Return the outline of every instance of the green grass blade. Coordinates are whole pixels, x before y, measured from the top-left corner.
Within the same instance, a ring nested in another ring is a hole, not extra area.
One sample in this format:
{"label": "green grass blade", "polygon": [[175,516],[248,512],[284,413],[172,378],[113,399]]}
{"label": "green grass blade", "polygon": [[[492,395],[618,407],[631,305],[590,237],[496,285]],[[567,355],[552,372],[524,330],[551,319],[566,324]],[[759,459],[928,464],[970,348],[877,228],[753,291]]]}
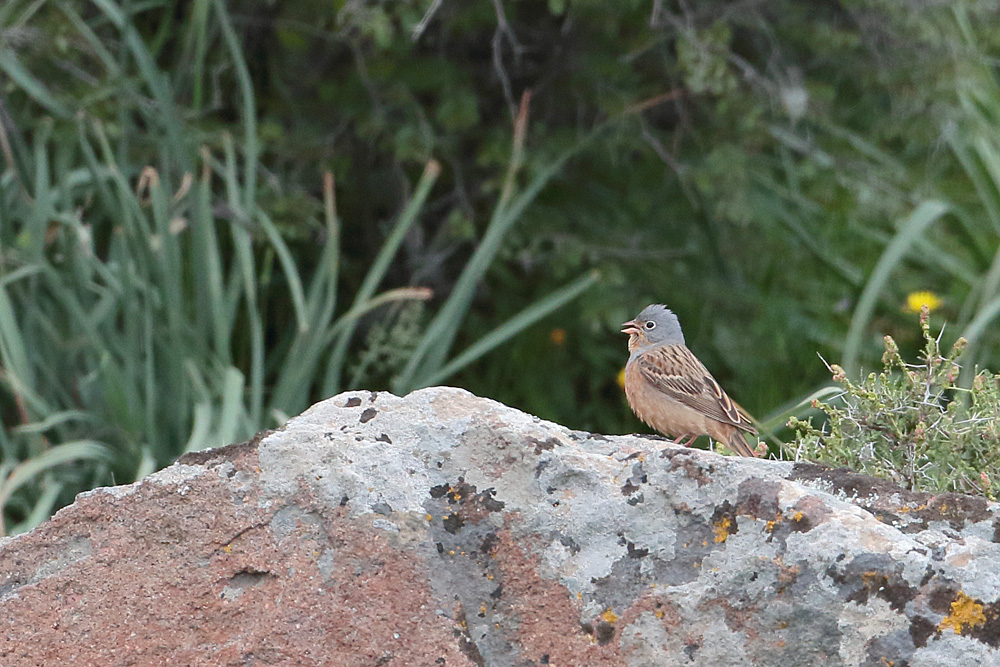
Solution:
{"label": "green grass blade", "polygon": [[231,320],[225,297],[223,266],[212,208],[211,195],[211,171],[205,166],[197,187],[195,203],[191,218],[192,234],[192,253],[195,267],[199,267],[194,283],[197,295],[198,313],[203,334],[211,331],[212,348],[215,355],[226,364],[231,362],[230,340],[231,336]]}
{"label": "green grass blade", "polygon": [[968,346],[964,354],[967,356],[974,356],[972,351],[977,345],[980,337],[986,329],[1000,313],[1000,296],[997,296],[978,310],[973,318],[962,333],[962,336],[968,340]]}
{"label": "green grass blade", "polygon": [[428,327],[403,371],[394,383],[393,387],[396,394],[405,394],[413,389],[415,378],[433,376],[442,365],[472,299],[476,286],[487,270],[500,246],[506,233],[554,176],[559,173],[567,161],[584,147],[594,135],[578,142],[537,174],[525,190],[506,205],[502,199],[496,207],[485,234],[460,275],[450,296]]}
{"label": "green grass blade", "polygon": [[257,211],[257,217],[258,221],[269,240],[277,255],[284,274],[288,283],[299,332],[307,332],[310,326],[306,312],[305,298],[301,280],[296,265],[295,260],[271,219],[262,211]]}
{"label": "green grass blade", "polygon": [[863,334],[869,322],[876,303],[892,272],[903,259],[907,251],[929,226],[943,216],[948,210],[948,205],[939,201],[931,200],[923,202],[901,224],[898,230],[879,259],[872,274],[863,290],[853,314],[846,339],[843,355],[843,367],[850,376],[858,373],[858,361]]}
{"label": "green grass blade", "polygon": [[259,144],[257,134],[257,115],[252,82],[239,40],[233,28],[227,12],[226,5],[220,0],[215,0],[214,5],[223,36],[234,65],[240,90],[242,109],[242,118],[245,128],[244,151],[244,194],[242,205],[249,216],[256,208],[256,173],[259,157]]}
{"label": "green grass blade", "polygon": [[481,338],[437,372],[424,378],[417,378],[414,382],[414,389],[437,384],[454,374],[575,298],[594,284],[600,278],[597,272],[593,271],[537,301],[492,331]]}
{"label": "green grass blade", "polygon": [[7,375],[14,375],[20,382],[30,386],[34,386],[34,375],[29,358],[28,347],[19,327],[17,318],[6,288],[0,287],[0,361]]}
{"label": "green grass blade", "polygon": [[0,71],[2,71],[31,98],[54,115],[60,118],[68,118],[71,114],[68,108],[52,96],[44,84],[27,71],[14,52],[9,49],[0,49]]}
{"label": "green grass blade", "polygon": [[97,418],[90,412],[78,410],[63,410],[51,414],[47,416],[41,421],[21,425],[12,429],[16,433],[24,434],[39,433],[43,433],[63,424],[71,422],[81,422],[98,423]]}
{"label": "green grass blade", "polygon": [[99,59],[109,75],[115,77],[120,76],[121,71],[113,54],[105,47],[103,42],[78,13],[69,5],[65,3],[59,3],[58,7],[84,39],[95,56]]}
{"label": "green grass blade", "polygon": [[4,508],[12,493],[41,473],[56,466],[80,459],[91,460],[109,460],[111,451],[106,444],[92,440],[79,440],[58,445],[20,464],[12,470],[9,476],[0,483],[0,512]]}
{"label": "green grass blade", "polygon": [[42,485],[42,493],[34,503],[28,516],[25,520],[13,526],[9,532],[14,535],[29,531],[36,527],[51,515],[64,485],[47,478]]}
{"label": "green grass blade", "polygon": [[204,401],[199,403],[195,406],[191,434],[184,448],[185,452],[199,451],[212,446],[211,431],[213,412],[212,404],[208,401]]}
{"label": "green grass blade", "polygon": [[141,448],[141,454],[139,463],[134,476],[134,480],[138,481],[155,472],[158,468],[157,463],[148,445]]}
{"label": "green grass blade", "polygon": [[[423,208],[429,194],[441,171],[440,163],[432,159],[427,163],[413,195],[400,215],[390,235],[382,245],[376,258],[366,275],[355,297],[354,306],[367,303],[375,292],[396,255],[407,233]],[[324,395],[328,396],[339,392],[344,362],[356,320],[350,319],[335,343],[329,359],[323,389]]]}
{"label": "green grass blade", "polygon": [[236,369],[231,367],[226,370],[223,381],[222,404],[219,414],[219,421],[214,436],[215,446],[223,446],[236,441],[243,410],[244,376]]}

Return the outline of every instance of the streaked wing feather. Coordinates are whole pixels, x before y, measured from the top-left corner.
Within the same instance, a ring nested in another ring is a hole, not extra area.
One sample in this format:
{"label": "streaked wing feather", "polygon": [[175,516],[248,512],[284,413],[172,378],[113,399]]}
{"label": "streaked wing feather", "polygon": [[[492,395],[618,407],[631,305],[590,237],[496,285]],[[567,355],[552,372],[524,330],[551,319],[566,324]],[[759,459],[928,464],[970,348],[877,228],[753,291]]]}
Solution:
{"label": "streaked wing feather", "polygon": [[723,390],[700,361],[684,345],[668,345],[646,352],[636,359],[642,376],[654,387],[671,398],[717,421],[733,425],[744,431],[755,433],[755,429],[749,419]]}

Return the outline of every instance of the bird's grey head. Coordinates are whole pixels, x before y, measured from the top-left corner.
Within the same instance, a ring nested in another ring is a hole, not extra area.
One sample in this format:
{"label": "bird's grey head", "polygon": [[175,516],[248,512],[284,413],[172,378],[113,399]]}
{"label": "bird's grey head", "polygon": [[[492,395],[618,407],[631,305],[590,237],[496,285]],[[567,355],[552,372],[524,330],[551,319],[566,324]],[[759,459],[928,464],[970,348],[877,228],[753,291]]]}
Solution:
{"label": "bird's grey head", "polygon": [[635,340],[635,347],[642,348],[658,345],[673,345],[685,343],[682,331],[677,316],[663,304],[652,304],[643,309],[635,319],[623,325],[623,332],[630,334],[630,348],[633,347],[631,340]]}

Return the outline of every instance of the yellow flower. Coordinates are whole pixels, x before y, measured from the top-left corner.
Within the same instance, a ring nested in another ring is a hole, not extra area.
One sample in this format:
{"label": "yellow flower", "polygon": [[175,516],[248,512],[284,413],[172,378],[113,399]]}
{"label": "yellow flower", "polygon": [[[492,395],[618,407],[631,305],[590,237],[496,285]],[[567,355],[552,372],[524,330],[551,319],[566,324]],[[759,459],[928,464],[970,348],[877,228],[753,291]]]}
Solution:
{"label": "yellow flower", "polygon": [[617,382],[620,387],[624,390],[625,384],[625,368],[623,367],[617,376]]}
{"label": "yellow flower", "polygon": [[929,311],[933,311],[941,306],[942,302],[941,298],[935,293],[928,291],[917,291],[908,294],[905,310],[916,313],[920,313],[922,308],[925,304]]}

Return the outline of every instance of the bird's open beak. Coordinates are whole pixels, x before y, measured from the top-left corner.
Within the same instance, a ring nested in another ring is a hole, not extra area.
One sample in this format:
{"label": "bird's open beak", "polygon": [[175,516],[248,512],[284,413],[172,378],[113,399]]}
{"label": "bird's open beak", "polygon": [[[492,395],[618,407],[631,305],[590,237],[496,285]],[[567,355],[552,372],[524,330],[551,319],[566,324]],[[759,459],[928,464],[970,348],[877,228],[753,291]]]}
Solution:
{"label": "bird's open beak", "polygon": [[633,320],[622,324],[621,333],[632,335],[638,334],[642,331],[639,325],[635,320]]}

